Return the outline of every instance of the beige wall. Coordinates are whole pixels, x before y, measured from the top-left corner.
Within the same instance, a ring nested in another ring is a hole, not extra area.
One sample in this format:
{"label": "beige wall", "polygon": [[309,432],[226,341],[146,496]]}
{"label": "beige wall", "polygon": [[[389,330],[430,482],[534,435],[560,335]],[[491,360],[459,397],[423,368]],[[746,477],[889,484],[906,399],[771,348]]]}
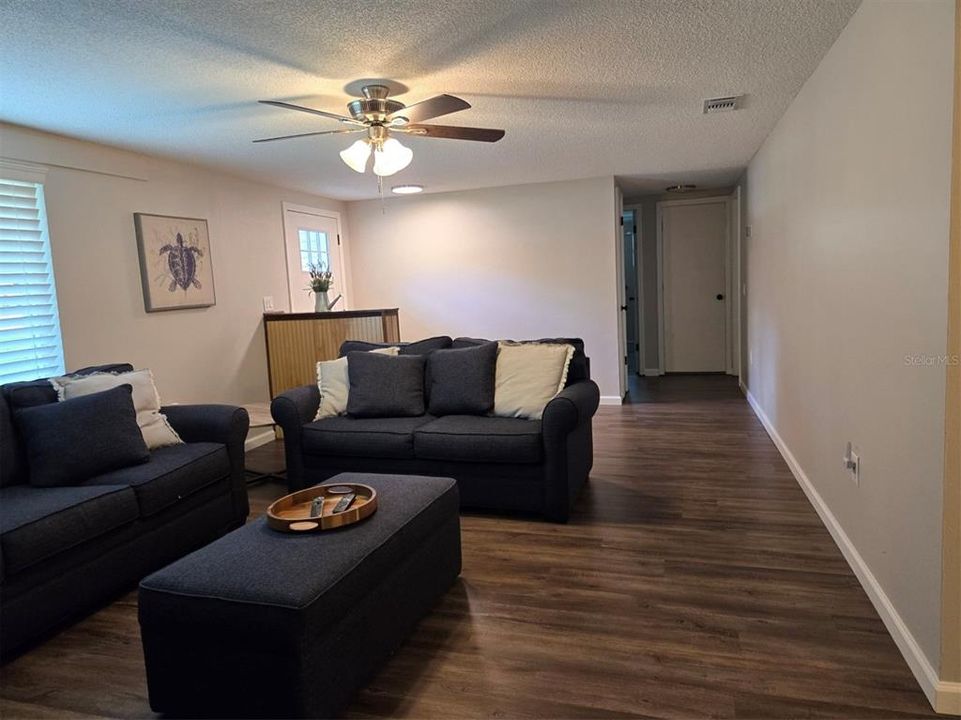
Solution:
{"label": "beige wall", "polygon": [[[948,353],[956,360],[946,368],[944,511],[942,542],[943,550],[941,680],[961,683],[961,0],[955,0],[955,87],[952,165],[951,234],[949,271],[948,323]],[[956,711],[961,713],[961,699],[958,699]]]}
{"label": "beige wall", "polygon": [[[913,667],[937,671],[940,651],[942,486],[944,462],[945,374],[944,364],[912,364],[910,357],[937,358],[946,352],[949,187],[955,8],[953,0],[879,1],[864,2],[748,166],[749,205],[748,318],[751,392],[924,655]],[[840,460],[848,440],[860,451],[862,469],[860,487],[851,482]]]}
{"label": "beige wall", "polygon": [[592,372],[604,396],[619,396],[615,235],[615,189],[612,177],[576,181],[516,186],[388,199],[383,213],[380,200],[349,203],[354,302],[362,306],[399,306],[402,336],[407,339],[439,334],[525,339],[560,335],[583,337],[592,362]]}
{"label": "beige wall", "polygon": [[[67,368],[112,361],[127,361],[154,371],[164,402],[220,401],[225,402],[267,401],[268,393],[262,321],[262,297],[272,294],[276,308],[285,309],[288,302],[281,205],[285,201],[342,211],[342,203],[306,194],[258,184],[188,164],[176,163],[17,127],[0,124],[0,157],[80,167],[142,178],[147,182],[53,167],[47,173],[45,193]],[[217,302],[212,308],[147,314],[144,310],[132,213],[136,212],[206,218],[209,226]]]}

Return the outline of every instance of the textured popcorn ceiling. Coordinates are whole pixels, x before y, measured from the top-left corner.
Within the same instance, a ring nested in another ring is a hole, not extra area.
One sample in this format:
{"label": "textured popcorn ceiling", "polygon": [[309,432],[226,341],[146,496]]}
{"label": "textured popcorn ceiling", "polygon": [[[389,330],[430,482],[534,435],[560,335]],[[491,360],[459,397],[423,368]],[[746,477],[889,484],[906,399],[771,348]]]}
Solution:
{"label": "textured popcorn ceiling", "polygon": [[[857,7],[857,0],[553,1],[492,0],[439,2],[407,0],[1,0],[0,5],[0,119],[86,139],[207,164],[250,177],[346,200],[376,196],[376,180],[350,171],[336,155],[358,136],[334,136],[252,145],[253,138],[337,128],[335,121],[256,104],[257,99],[281,99],[345,113],[346,85],[359,78],[390,78],[411,89],[399,98],[408,104],[443,91],[464,97],[475,107],[437,122],[506,129],[506,138],[497,144],[401,137],[415,152],[413,164],[389,183],[422,183],[430,192],[616,174],[628,196],[678,182],[725,186],[736,178]],[[745,110],[711,116],[700,114],[703,98],[743,93],[748,95]]]}

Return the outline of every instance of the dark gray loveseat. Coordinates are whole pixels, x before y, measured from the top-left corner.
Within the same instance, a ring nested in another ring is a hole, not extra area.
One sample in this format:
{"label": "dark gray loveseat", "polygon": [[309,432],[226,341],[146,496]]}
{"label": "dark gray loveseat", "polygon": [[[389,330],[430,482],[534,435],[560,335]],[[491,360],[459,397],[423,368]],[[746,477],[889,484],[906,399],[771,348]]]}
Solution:
{"label": "dark gray loveseat", "polygon": [[[540,420],[464,415],[375,418],[332,417],[314,421],[320,401],[317,385],[297,387],[274,398],[270,411],[284,433],[289,484],[292,491],[317,483],[343,472],[371,472],[452,477],[457,480],[463,508],[542,514],[552,521],[566,522],[573,503],[589,475],[593,463],[592,418],[599,404],[599,388],[590,378],[590,365],[580,338],[537,341],[571,343],[575,349],[565,389],[549,402]],[[471,347],[488,341],[468,338],[443,337],[401,345],[401,354],[428,354],[433,349]],[[369,350],[383,345],[347,341],[340,349],[341,357],[351,350]]]}
{"label": "dark gray loveseat", "polygon": [[[153,450],[149,462],[91,478],[80,485],[63,487],[36,487],[29,485],[29,469],[13,415],[16,409],[58,401],[56,394],[48,380],[6,384],[0,388],[0,653],[6,659],[43,634],[90,611],[133,586],[146,575],[243,524],[249,511],[244,478],[244,445],[249,423],[245,409],[221,405],[182,405],[162,408],[169,421],[185,443]],[[132,370],[130,365],[122,364],[83,369],[79,374],[97,371],[120,372]]]}

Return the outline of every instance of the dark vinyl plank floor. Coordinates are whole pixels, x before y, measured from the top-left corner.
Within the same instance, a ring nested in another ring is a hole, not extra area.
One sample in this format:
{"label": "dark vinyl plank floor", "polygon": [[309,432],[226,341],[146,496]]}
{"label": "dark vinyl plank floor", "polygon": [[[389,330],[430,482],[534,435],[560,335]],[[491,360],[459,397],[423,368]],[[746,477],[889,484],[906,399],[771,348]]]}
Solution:
{"label": "dark vinyl plank floor", "polygon": [[[601,408],[595,422],[596,467],[569,525],[554,525],[535,520],[466,514],[463,518],[463,577],[350,708],[351,717],[668,718],[926,717],[934,714],[858,582],[730,377],[668,376],[634,381],[631,406]],[[132,592],[0,669],[0,717],[150,717],[136,616],[136,595]],[[250,489],[255,516],[284,489],[266,482]],[[273,465],[282,455],[278,442],[251,453],[257,465]]]}

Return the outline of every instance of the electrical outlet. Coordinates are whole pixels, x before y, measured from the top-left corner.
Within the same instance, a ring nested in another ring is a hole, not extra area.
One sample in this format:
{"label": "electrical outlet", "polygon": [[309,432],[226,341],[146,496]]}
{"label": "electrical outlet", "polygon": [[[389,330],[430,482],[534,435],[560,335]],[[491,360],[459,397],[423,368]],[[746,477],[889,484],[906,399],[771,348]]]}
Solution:
{"label": "electrical outlet", "polygon": [[270,312],[274,310],[273,300],[273,296],[263,296],[263,308],[264,312]]}
{"label": "electrical outlet", "polygon": [[851,442],[847,442],[845,452],[843,459],[845,469],[849,472],[855,485],[859,486],[860,476],[860,457],[853,447]]}

